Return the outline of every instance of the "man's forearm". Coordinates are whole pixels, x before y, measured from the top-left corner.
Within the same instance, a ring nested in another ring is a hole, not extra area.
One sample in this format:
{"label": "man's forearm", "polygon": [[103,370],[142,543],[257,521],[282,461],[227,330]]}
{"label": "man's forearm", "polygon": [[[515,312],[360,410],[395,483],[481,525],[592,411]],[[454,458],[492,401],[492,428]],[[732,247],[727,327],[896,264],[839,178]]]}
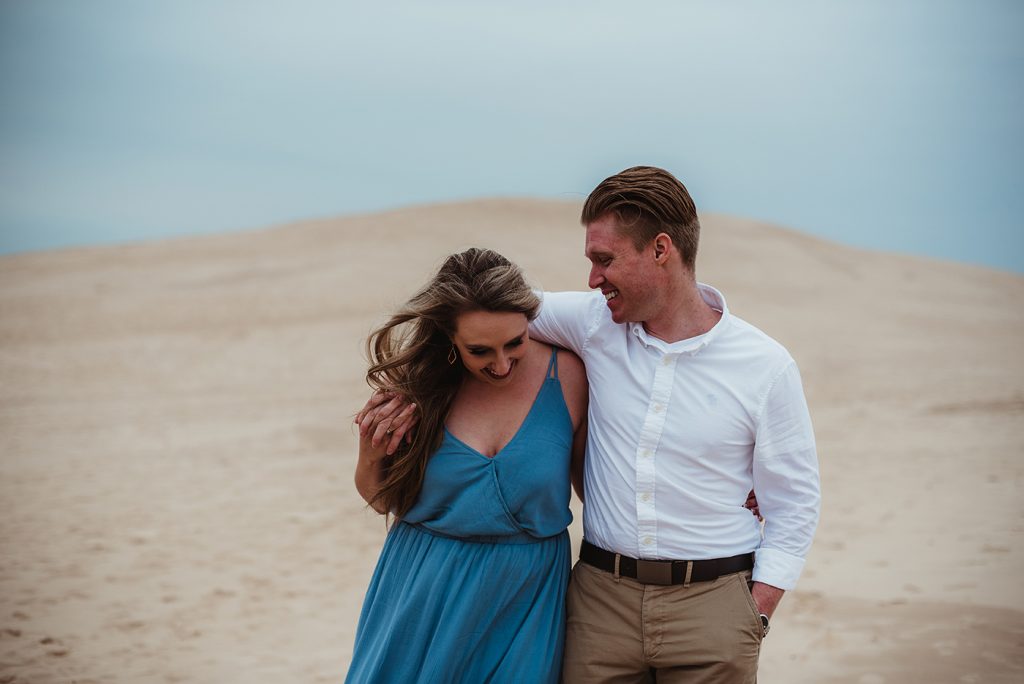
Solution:
{"label": "man's forearm", "polygon": [[751,588],[751,594],[760,612],[771,618],[785,592],[784,590],[761,582],[754,582]]}

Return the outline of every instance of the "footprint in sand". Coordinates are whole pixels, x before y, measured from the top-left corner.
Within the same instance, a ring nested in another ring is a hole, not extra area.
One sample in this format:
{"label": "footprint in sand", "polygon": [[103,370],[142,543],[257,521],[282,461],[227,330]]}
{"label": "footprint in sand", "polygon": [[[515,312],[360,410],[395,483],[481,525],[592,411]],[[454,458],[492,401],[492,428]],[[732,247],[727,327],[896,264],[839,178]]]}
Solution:
{"label": "footprint in sand", "polygon": [[133,620],[131,621],[126,621],[115,624],[116,629],[123,632],[128,632],[135,631],[144,627],[146,623],[140,620]]}
{"label": "footprint in sand", "polygon": [[981,551],[982,553],[991,554],[1003,554],[1008,553],[1012,550],[1008,547],[989,544],[982,545]]}
{"label": "footprint in sand", "polygon": [[71,650],[65,647],[60,641],[48,636],[39,640],[39,644],[52,647],[46,650],[47,654],[53,657],[65,657]]}

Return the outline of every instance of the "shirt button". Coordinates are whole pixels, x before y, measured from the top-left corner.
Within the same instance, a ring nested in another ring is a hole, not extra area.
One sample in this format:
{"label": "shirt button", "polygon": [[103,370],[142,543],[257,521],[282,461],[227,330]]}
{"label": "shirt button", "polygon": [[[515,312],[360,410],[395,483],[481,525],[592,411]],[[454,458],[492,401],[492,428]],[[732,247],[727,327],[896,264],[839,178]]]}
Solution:
{"label": "shirt button", "polygon": [[651,545],[653,541],[651,537],[647,536],[649,537],[644,537],[642,541],[643,545],[647,546]]}
{"label": "shirt button", "polygon": [[644,457],[648,457],[652,454],[650,449],[643,449],[641,452],[641,456]]}
{"label": "shirt button", "polygon": [[649,493],[643,493],[641,497],[642,501],[647,502],[649,501],[651,497]]}
{"label": "shirt button", "polygon": [[653,408],[654,412],[658,413],[662,412],[664,408],[662,404],[655,404]]}
{"label": "shirt button", "polygon": [[663,359],[662,363],[666,366],[671,365],[672,361],[672,358],[666,355]]}

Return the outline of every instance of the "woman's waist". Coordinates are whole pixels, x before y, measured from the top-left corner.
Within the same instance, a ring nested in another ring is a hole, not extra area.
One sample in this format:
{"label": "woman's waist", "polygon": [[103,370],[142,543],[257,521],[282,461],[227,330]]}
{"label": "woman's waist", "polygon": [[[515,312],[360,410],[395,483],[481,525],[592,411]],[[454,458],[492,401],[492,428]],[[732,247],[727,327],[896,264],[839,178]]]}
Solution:
{"label": "woman's waist", "polygon": [[562,536],[567,536],[567,530],[564,528],[553,534],[545,536],[539,536],[524,530],[508,530],[507,532],[481,533],[467,531],[436,524],[427,521],[421,522],[409,522],[402,520],[398,524],[411,528],[417,531],[438,537],[456,540],[469,543],[490,544],[507,544],[516,545],[541,543],[557,539]]}

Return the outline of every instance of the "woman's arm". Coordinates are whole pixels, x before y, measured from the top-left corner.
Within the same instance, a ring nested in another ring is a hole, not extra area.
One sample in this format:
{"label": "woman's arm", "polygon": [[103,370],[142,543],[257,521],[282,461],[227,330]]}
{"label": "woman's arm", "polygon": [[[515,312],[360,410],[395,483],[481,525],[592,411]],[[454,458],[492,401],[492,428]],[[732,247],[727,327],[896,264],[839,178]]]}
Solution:
{"label": "woman's arm", "polygon": [[384,479],[384,459],[387,453],[381,448],[373,448],[368,437],[360,437],[360,443],[359,454],[355,471],[355,487],[364,500],[379,513],[383,514],[387,512],[381,502],[374,500]]}
{"label": "woman's arm", "polygon": [[585,368],[581,360],[573,352],[560,350],[558,354],[559,370],[559,377],[563,390],[563,394],[573,424],[574,432],[570,468],[570,474],[573,488],[580,500],[584,501],[584,461],[587,437],[588,386]]}
{"label": "woman's arm", "polygon": [[570,468],[570,475],[573,488],[581,502],[585,502],[584,495],[584,471],[585,453],[587,437],[587,419],[585,413],[574,434]]}
{"label": "woman's arm", "polygon": [[[416,404],[406,404],[402,397],[397,396],[381,405],[379,394],[374,394],[354,420],[359,426],[360,437],[358,458],[354,477],[356,489],[365,501],[381,514],[387,513],[382,503],[375,498],[385,478],[384,466],[389,450],[388,438],[392,432],[392,425],[400,423],[413,414]],[[368,414],[370,408],[378,409]]]}

